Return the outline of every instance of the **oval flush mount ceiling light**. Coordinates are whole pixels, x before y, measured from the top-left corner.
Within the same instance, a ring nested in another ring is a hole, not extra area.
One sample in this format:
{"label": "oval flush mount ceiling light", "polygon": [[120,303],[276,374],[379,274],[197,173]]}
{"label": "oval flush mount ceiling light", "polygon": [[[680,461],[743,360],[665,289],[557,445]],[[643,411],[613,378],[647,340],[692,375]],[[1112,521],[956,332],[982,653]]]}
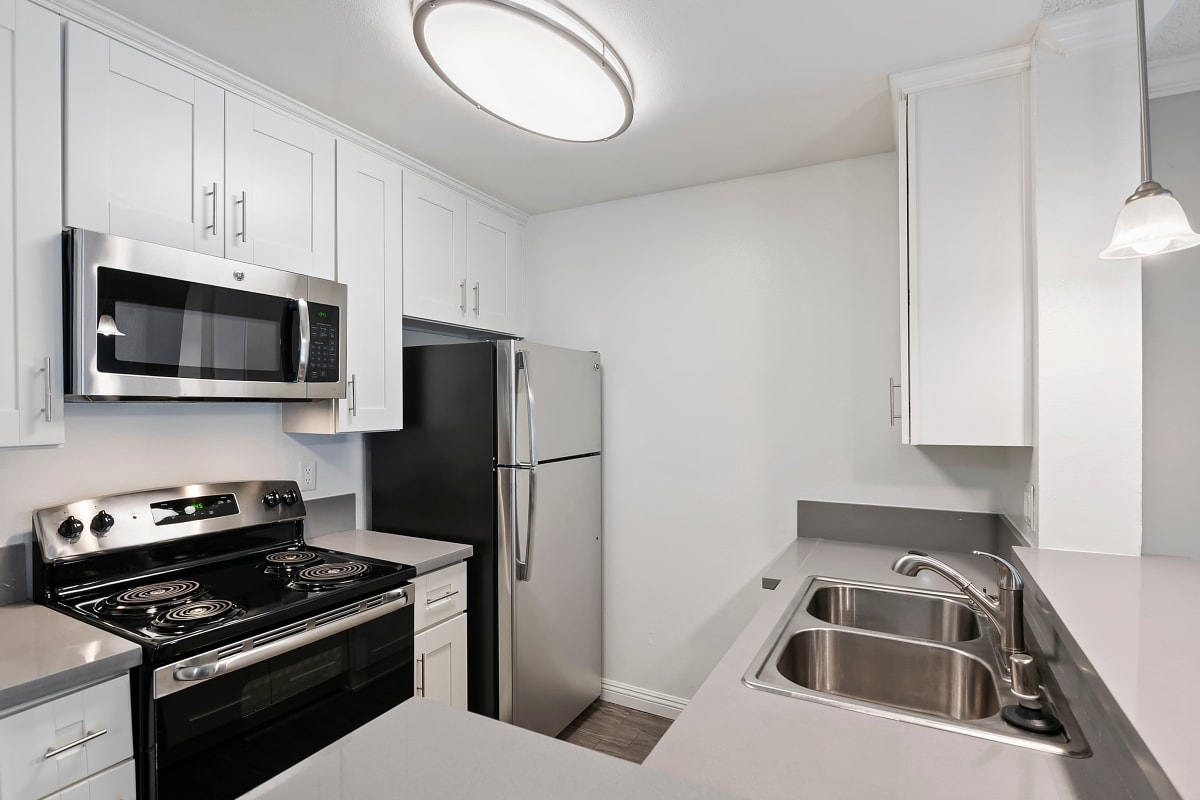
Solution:
{"label": "oval flush mount ceiling light", "polygon": [[583,143],[611,139],[628,128],[633,116],[632,85],[624,65],[603,38],[562,6],[548,0],[413,0],[414,36],[423,57],[444,82],[478,108],[517,127],[550,138]]}

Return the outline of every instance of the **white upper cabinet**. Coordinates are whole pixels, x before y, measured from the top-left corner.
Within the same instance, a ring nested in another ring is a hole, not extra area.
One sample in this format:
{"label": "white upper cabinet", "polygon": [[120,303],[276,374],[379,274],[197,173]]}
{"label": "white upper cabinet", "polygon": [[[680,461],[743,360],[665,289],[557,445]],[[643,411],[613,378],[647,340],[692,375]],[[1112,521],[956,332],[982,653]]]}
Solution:
{"label": "white upper cabinet", "polygon": [[66,25],[65,124],[65,225],[77,227],[219,256],[224,254],[224,231],[220,229],[224,190],[224,92],[214,85],[71,21]]}
{"label": "white upper cabinet", "polygon": [[402,428],[403,377],[402,373],[403,243],[403,169],[398,165],[342,140],[337,141],[337,280],[347,285],[348,301],[346,360],[347,399],[284,406],[284,429],[296,433],[332,433],[392,430]]}
{"label": "white upper cabinet", "polygon": [[404,189],[404,221],[405,315],[455,324],[465,324],[467,304],[466,263],[466,228],[467,207],[466,198],[457,192],[415,173],[406,172]]}
{"label": "white upper cabinet", "polygon": [[61,49],[60,20],[56,15],[25,0],[0,0],[0,447],[63,443],[61,253]]}
{"label": "white upper cabinet", "polygon": [[1032,415],[1029,281],[1031,254],[1029,183],[1030,148],[1028,47],[892,78],[899,98],[901,229],[901,286],[906,288],[902,318],[902,369],[898,399],[903,441],[910,444],[1023,446],[1032,444]]}
{"label": "white upper cabinet", "polygon": [[521,321],[521,223],[421,175],[409,172],[405,176],[404,232],[405,316],[504,333],[519,334]]}
{"label": "white upper cabinet", "polygon": [[471,304],[467,310],[467,324],[490,330],[516,333],[520,327],[521,275],[521,240],[522,226],[517,221],[475,201],[468,201],[467,213],[466,275],[469,284]]}
{"label": "white upper cabinet", "polygon": [[257,105],[239,96],[227,94],[225,101],[226,248],[225,257],[328,279],[334,278],[334,137],[328,132]]}
{"label": "white upper cabinet", "polygon": [[232,94],[188,72],[71,21],[66,32],[64,224],[329,279],[334,275],[334,135]]}

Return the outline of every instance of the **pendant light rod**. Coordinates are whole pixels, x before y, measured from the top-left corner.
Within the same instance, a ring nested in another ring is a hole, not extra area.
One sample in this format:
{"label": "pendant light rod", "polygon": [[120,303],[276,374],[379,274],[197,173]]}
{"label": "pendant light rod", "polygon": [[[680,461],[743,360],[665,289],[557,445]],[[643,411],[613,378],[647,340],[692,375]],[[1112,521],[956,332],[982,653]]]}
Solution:
{"label": "pendant light rod", "polygon": [[1147,37],[1145,17],[1144,0],[1135,0],[1137,13],[1137,42],[1140,91],[1141,129],[1142,157],[1142,183],[1152,181],[1151,148],[1149,125],[1149,101],[1147,55]]}

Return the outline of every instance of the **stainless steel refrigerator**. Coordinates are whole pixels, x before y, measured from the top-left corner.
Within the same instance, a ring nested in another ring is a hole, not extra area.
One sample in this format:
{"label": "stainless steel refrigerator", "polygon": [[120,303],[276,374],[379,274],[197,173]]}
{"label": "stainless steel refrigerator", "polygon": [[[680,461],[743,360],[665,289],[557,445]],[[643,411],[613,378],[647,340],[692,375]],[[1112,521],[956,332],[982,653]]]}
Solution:
{"label": "stainless steel refrigerator", "polygon": [[404,349],[404,430],[370,435],[371,527],[377,530],[473,544],[475,554],[468,562],[468,705],[471,710],[550,735],[557,734],[601,693],[601,371],[599,354],[522,342],[489,341],[412,347]]}

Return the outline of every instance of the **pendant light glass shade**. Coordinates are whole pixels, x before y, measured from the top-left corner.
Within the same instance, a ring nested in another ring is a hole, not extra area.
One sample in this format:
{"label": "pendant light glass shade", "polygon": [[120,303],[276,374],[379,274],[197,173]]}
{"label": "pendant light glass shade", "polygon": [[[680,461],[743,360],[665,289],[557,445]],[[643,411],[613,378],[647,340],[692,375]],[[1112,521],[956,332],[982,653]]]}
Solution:
{"label": "pendant light glass shade", "polygon": [[1105,259],[1133,258],[1172,252],[1200,245],[1200,235],[1192,230],[1182,207],[1169,191],[1163,189],[1155,183],[1157,191],[1144,192],[1142,188],[1128,200],[1118,217],[1113,237],[1109,245],[1099,256]]}
{"label": "pendant light glass shade", "polygon": [[1117,220],[1112,240],[1107,248],[1099,254],[1102,259],[1139,258],[1145,256],[1173,252],[1200,245],[1200,235],[1191,229],[1184,211],[1172,193],[1151,178],[1151,145],[1149,125],[1149,97],[1147,73],[1146,34],[1144,0],[1135,0],[1140,95],[1140,110],[1142,161],[1142,183],[1128,199]]}
{"label": "pendant light glass shade", "polygon": [[610,139],[627,129],[633,117],[632,88],[627,72],[608,44],[593,30],[556,3],[539,0],[413,0],[415,39],[424,59],[449,86],[477,107],[519,128],[555,139],[586,142]]}

